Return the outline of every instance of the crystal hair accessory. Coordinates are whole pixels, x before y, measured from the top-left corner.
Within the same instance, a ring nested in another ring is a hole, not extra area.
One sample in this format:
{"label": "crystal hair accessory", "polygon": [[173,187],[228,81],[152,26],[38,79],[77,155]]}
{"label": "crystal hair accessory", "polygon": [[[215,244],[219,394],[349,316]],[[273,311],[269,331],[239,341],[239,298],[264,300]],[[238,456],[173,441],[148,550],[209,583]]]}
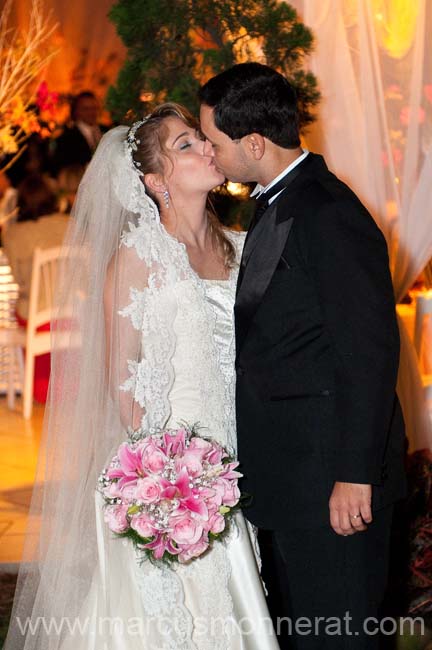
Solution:
{"label": "crystal hair accessory", "polygon": [[151,116],[151,113],[142,119],[137,121],[132,124],[127,133],[126,139],[125,143],[128,154],[133,165],[142,176],[141,164],[139,161],[135,161],[133,155],[138,149],[138,144],[140,144],[140,140],[136,138],[136,134],[137,130],[149,120]]}

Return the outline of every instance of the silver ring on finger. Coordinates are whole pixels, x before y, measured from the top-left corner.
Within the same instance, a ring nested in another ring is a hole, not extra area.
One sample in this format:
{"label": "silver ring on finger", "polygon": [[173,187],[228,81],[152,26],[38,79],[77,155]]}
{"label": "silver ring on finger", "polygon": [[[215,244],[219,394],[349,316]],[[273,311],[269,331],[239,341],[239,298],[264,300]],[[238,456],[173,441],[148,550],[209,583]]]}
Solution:
{"label": "silver ring on finger", "polygon": [[354,515],[350,515],[350,518],[355,519],[359,518],[361,516],[358,514]]}

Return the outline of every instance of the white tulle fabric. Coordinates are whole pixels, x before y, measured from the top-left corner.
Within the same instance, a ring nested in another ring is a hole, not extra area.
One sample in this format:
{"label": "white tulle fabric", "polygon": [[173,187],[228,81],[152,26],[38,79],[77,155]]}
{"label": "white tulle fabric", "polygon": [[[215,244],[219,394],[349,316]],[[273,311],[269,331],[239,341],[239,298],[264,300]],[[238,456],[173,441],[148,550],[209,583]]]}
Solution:
{"label": "white tulle fabric", "polygon": [[[322,95],[317,122],[306,136],[308,148],[323,153],[330,167],[351,186],[370,210],[387,239],[396,300],[400,302],[432,256],[432,87],[431,83],[432,63],[428,36],[432,28],[432,4],[426,0],[369,0],[362,2],[355,0],[290,0],[315,36],[315,48],[308,64],[318,79]],[[432,448],[432,428],[426,405],[415,351],[401,320],[401,354],[398,391],[402,404],[411,451],[422,448]]]}
{"label": "white tulle fabric", "polygon": [[[272,632],[259,571],[255,536],[239,514],[229,540],[189,566],[179,566],[177,570],[158,568],[148,562],[140,563],[131,545],[113,536],[104,522],[100,496],[95,491],[99,474],[131,428],[156,429],[182,421],[201,424],[205,432],[235,450],[233,309],[237,268],[226,283],[200,279],[189,264],[186,248],[163,229],[155,203],[151,201],[125,147],[126,127],[116,127],[103,138],[81,183],[67,240],[68,259],[59,273],[58,309],[53,328],[51,385],[27,538],[5,650],[248,650],[270,650],[278,647]],[[239,261],[244,235],[231,233]]]}

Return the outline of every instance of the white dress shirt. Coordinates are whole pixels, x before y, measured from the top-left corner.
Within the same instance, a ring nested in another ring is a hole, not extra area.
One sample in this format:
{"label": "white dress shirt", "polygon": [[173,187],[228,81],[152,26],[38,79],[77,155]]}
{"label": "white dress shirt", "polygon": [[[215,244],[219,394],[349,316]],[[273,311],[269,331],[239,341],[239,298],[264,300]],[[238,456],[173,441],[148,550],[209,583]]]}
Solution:
{"label": "white dress shirt", "polygon": [[[275,178],[265,187],[258,183],[249,196],[258,198],[265,192],[278,183],[287,173],[291,171],[306,158],[310,151],[303,149],[303,153],[297,158],[289,165]],[[269,205],[283,192],[285,188],[282,188],[279,192],[269,199],[268,203]]]}
{"label": "white dress shirt", "polygon": [[100,129],[98,125],[92,126],[81,121],[77,121],[76,124],[77,127],[85,138],[88,144],[92,151],[95,150],[101,138],[102,134]]}

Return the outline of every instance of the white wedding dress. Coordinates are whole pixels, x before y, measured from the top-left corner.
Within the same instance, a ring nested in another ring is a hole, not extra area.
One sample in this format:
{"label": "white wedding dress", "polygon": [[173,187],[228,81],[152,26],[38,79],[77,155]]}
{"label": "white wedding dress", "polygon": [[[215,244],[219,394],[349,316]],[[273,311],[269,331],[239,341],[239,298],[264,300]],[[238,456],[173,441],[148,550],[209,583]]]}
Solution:
{"label": "white wedding dress", "polygon": [[[256,536],[241,514],[237,514],[229,536],[225,542],[217,542],[205,556],[174,569],[157,567],[148,561],[140,563],[130,542],[115,538],[103,520],[102,498],[96,493],[96,508],[99,563],[94,575],[91,589],[83,604],[79,620],[83,633],[72,634],[62,646],[63,650],[278,650],[278,645],[271,624],[260,574]],[[229,281],[201,280],[190,268],[185,248],[166,233],[173,260],[180,259],[185,268],[184,279],[162,289],[150,286],[143,292],[131,292],[132,300],[122,315],[133,320],[144,309],[149,316],[142,332],[143,359],[131,369],[132,374],[121,390],[133,390],[137,400],[147,407],[143,425],[149,427],[164,421],[174,428],[179,422],[198,423],[204,428],[203,434],[214,438],[224,445],[236,449],[235,413],[235,348],[233,318],[237,271],[232,271]],[[163,325],[165,313],[175,313],[173,324],[175,340],[172,355],[166,354],[173,342]],[[232,233],[239,260],[244,239],[242,234]],[[136,230],[124,243],[139,250],[139,238]],[[171,386],[164,399],[162,388],[164,384]]]}

